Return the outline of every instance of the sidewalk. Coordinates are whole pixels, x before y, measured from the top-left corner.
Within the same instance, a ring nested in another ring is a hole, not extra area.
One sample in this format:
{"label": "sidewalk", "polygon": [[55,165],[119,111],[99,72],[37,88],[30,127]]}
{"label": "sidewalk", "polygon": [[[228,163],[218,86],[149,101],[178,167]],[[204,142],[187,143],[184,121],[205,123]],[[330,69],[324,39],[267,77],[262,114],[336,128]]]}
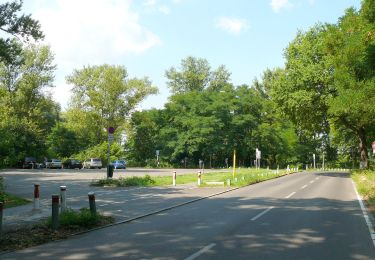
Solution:
{"label": "sidewalk", "polygon": [[[210,187],[198,188],[194,183],[185,185],[158,187],[132,187],[128,188],[98,187],[95,188],[96,204],[97,209],[104,214],[113,216],[116,222],[122,221],[150,213],[162,209],[177,205],[225,191],[231,189],[228,187]],[[50,216],[52,211],[51,206],[51,199],[40,198],[40,210],[33,210],[33,203],[21,206],[5,209],[3,212],[3,231],[7,232],[26,225],[31,225]],[[69,197],[69,188],[68,187],[67,198],[67,206],[75,210],[85,207],[89,207],[87,196],[87,191],[82,191],[82,195]],[[88,187],[91,191],[93,187]]]}

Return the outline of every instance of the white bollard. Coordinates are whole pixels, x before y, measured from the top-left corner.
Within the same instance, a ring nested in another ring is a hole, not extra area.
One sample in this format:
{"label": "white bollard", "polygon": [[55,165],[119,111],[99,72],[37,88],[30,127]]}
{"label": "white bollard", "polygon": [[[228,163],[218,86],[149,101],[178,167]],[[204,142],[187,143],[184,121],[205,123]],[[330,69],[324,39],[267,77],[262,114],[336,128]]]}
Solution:
{"label": "white bollard", "polygon": [[60,195],[61,209],[61,213],[65,211],[67,207],[66,198],[66,186],[60,186]]}
{"label": "white bollard", "polygon": [[173,186],[176,186],[176,171],[174,171],[173,174]]}
{"label": "white bollard", "polygon": [[199,187],[201,184],[201,171],[198,171],[198,183],[197,181]]}
{"label": "white bollard", "polygon": [[40,189],[39,191],[40,185],[38,184],[34,184],[34,205],[33,209],[35,210],[39,210],[40,208]]}

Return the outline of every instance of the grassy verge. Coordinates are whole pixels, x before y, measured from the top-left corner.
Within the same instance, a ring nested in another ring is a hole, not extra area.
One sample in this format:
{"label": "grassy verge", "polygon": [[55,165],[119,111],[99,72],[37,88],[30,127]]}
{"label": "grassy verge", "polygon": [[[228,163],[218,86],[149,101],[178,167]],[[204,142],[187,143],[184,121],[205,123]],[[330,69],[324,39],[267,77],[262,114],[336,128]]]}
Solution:
{"label": "grassy verge", "polygon": [[23,198],[18,197],[10,194],[5,193],[4,188],[4,181],[2,177],[0,177],[0,201],[4,202],[4,207],[7,208],[18,206],[30,203],[30,201]]}
{"label": "grassy verge", "polygon": [[372,214],[374,217],[375,215],[375,171],[361,170],[362,171],[357,170],[359,171],[354,171],[351,175],[351,176],[355,183],[358,191],[362,197],[368,209]]}
{"label": "grassy verge", "polygon": [[59,218],[60,228],[55,231],[51,229],[51,219],[45,220],[31,226],[24,227],[4,233],[2,235],[0,239],[0,251],[20,250],[21,249],[46,243],[53,241],[64,239],[76,233],[88,230],[92,228],[109,224],[114,222],[113,218],[108,216],[104,216],[100,214],[92,215],[88,209],[82,209],[78,211],[69,210],[61,214]]}
{"label": "grassy verge", "polygon": [[[277,175],[275,171],[262,169],[258,170],[254,169],[237,169],[234,178],[232,172],[222,171],[207,173],[202,174],[202,186],[206,187],[211,185],[205,184],[208,182],[224,182],[225,186],[229,178],[231,181],[231,186],[242,186],[247,185],[274,178],[284,175],[289,174],[285,171],[280,171]],[[117,187],[140,186],[164,186],[172,184],[172,176],[163,176],[151,177],[147,175],[143,177],[135,177],[112,179],[102,179],[94,181],[90,184],[93,186],[108,186]],[[182,184],[197,183],[197,176],[196,172],[191,174],[177,175],[176,182],[177,185]]]}

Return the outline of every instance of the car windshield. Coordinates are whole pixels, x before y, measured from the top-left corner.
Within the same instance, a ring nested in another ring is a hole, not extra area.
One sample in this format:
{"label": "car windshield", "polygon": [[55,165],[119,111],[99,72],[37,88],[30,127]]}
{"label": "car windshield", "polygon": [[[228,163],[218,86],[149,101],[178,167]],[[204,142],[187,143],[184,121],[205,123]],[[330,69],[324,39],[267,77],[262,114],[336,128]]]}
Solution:
{"label": "car windshield", "polygon": [[91,160],[94,162],[101,162],[101,159],[96,158]]}
{"label": "car windshield", "polygon": [[62,162],[60,160],[56,159],[52,159],[52,162]]}

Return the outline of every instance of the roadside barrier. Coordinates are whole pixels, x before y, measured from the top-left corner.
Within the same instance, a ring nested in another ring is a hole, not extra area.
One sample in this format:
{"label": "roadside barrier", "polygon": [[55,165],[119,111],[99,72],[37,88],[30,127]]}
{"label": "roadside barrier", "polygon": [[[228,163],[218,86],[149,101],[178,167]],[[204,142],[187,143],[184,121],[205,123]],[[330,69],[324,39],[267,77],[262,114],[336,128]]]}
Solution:
{"label": "roadside barrier", "polygon": [[60,186],[60,193],[61,209],[61,213],[65,211],[67,209],[66,196],[66,186]]}
{"label": "roadside barrier", "polygon": [[34,184],[34,204],[33,209],[35,210],[39,210],[40,208],[40,184]]}
{"label": "roadside barrier", "polygon": [[92,215],[96,215],[96,207],[95,198],[95,194],[94,192],[90,192],[88,193],[89,203],[90,211]]}
{"label": "roadside barrier", "polygon": [[55,194],[53,195],[52,196],[52,229],[56,231],[59,225],[59,195]]}
{"label": "roadside barrier", "polygon": [[176,186],[176,171],[173,171],[173,186]]}
{"label": "roadside barrier", "polygon": [[202,182],[201,177],[201,171],[198,171],[198,182],[197,183],[199,187],[201,184],[201,180]]}

